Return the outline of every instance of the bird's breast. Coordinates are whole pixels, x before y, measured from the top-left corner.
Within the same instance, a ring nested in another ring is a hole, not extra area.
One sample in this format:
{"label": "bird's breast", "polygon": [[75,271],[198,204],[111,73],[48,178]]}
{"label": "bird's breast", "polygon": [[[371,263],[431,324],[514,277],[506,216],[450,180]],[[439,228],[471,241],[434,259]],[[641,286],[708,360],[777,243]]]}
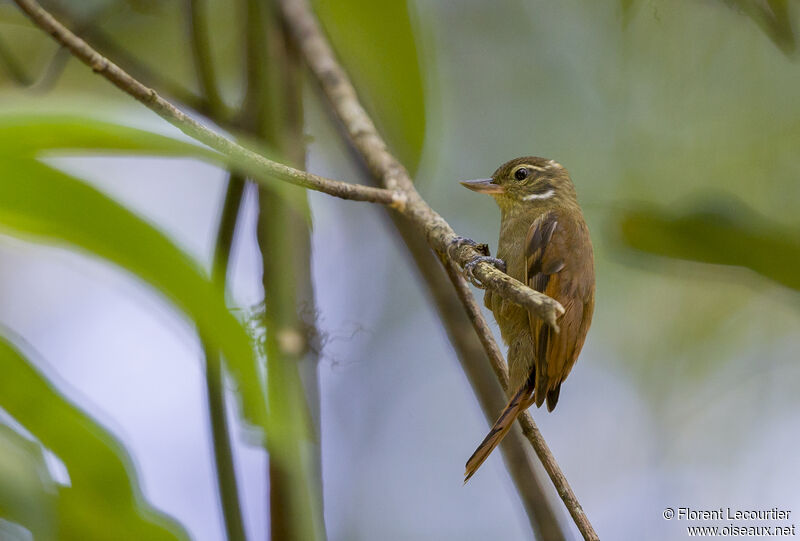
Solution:
{"label": "bird's breast", "polygon": [[497,257],[501,259],[506,263],[507,273],[514,278],[524,283],[526,282],[526,262],[524,244],[528,230],[536,217],[521,215],[516,217],[511,217],[504,219],[501,223]]}

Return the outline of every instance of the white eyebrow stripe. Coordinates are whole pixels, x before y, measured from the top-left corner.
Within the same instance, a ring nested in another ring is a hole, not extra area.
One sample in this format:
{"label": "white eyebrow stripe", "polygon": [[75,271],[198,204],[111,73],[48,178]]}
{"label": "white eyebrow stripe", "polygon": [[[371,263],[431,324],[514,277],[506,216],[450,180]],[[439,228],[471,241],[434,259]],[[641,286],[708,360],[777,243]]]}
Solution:
{"label": "white eyebrow stripe", "polygon": [[547,199],[553,196],[555,192],[553,189],[550,189],[540,194],[531,194],[524,197],[523,196],[523,200],[527,201],[532,200],[540,200]]}
{"label": "white eyebrow stripe", "polygon": [[544,171],[548,168],[546,167],[537,166],[533,165],[529,165],[529,167],[538,171]]}

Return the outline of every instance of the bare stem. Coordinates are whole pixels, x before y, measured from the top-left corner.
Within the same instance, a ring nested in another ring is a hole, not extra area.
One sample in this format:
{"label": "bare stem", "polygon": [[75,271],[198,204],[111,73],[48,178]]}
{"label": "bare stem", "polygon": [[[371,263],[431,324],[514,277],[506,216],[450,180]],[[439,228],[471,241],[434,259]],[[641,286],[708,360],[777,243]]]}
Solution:
{"label": "bare stem", "polygon": [[[226,412],[223,361],[219,352],[205,345],[206,367],[206,383],[209,419],[211,427],[217,480],[228,541],[247,541],[244,528]],[[244,179],[230,174],[218,230],[212,266],[212,280],[224,286],[235,234],[235,230],[243,193]]]}
{"label": "bare stem", "polygon": [[[487,422],[491,425],[506,403],[504,389],[493,377],[488,361],[493,365],[495,358],[486,348],[484,337],[474,331],[472,317],[464,309],[459,297],[448,282],[448,278],[466,284],[452,262],[446,260],[444,269],[438,263],[434,254],[407,221],[393,213],[389,213],[396,228],[403,239],[426,285],[429,294],[465,373],[485,415]],[[565,536],[536,474],[533,453],[521,430],[513,428],[502,442],[500,448],[507,468],[537,539],[552,541],[563,541]],[[502,356],[492,340],[493,346],[502,363]]]}
{"label": "bare stem", "polygon": [[[262,263],[262,281],[265,303],[264,318],[267,329],[267,343],[271,356],[267,367],[280,366],[300,379],[304,396],[289,418],[308,427],[310,434],[295,443],[300,451],[293,466],[273,455],[269,456],[269,538],[273,541],[316,538],[322,540],[326,538],[323,509],[321,463],[320,413],[315,299],[311,273],[311,232],[302,214],[267,189],[258,190],[258,217],[256,230]],[[303,131],[302,88],[300,78],[303,65],[286,36],[272,2],[261,0],[245,0],[245,75],[247,80],[241,123],[242,128],[273,149],[282,160],[295,167],[304,167],[306,159],[305,137]],[[268,367],[267,386],[275,376]]]}
{"label": "bare stem", "polygon": [[211,51],[210,39],[208,33],[207,6],[205,0],[187,0],[187,17],[190,34],[190,43],[194,60],[195,69],[202,93],[208,102],[210,111],[213,116],[224,116],[225,106],[218,87]]}
{"label": "bare stem", "polygon": [[[598,537],[561,469],[531,415],[526,411],[517,417],[523,432],[533,448],[582,535],[587,540],[598,540]],[[450,264],[446,264],[449,276],[456,287],[457,293],[488,356],[493,370],[508,397],[516,390],[509,387],[508,369],[491,331],[476,301],[463,277],[453,269]]]}
{"label": "bare stem", "polygon": [[[415,188],[413,182],[404,166],[389,152],[388,147],[360,102],[349,78],[337,60],[310,7],[306,0],[279,0],[283,15],[307,63],[318,81],[353,145],[362,157],[371,173],[386,189],[402,191],[408,197],[402,212],[425,236],[430,246],[443,257],[449,257],[448,252],[458,237],[448,223],[425,202]],[[475,265],[474,274],[483,284],[503,297],[524,307],[557,330],[557,319],[564,311],[562,306],[555,300],[528,287],[486,262]],[[462,245],[452,254],[458,264],[463,265],[481,255],[472,246]]]}
{"label": "bare stem", "polygon": [[[106,58],[56,20],[34,0],[15,0],[18,6],[41,28],[99,74],[155,112],[189,136],[209,146],[244,167],[246,173],[262,184],[269,185],[269,179],[276,179],[345,199],[367,201],[387,205],[405,215],[425,236],[430,246],[444,257],[458,237],[448,223],[426,203],[416,191],[406,170],[391,154],[358,100],[351,83],[334,58],[306,2],[281,1],[284,17],[305,57],[332,103],[354,144],[364,157],[371,172],[382,181],[385,188],[377,188],[329,179],[301,171],[270,160],[199,123]],[[522,306],[558,331],[557,319],[565,310],[556,300],[530,288],[486,262],[480,262],[474,268],[474,275],[486,286],[505,298]],[[472,246],[464,245],[453,251],[454,261],[462,266],[480,255]]]}
{"label": "bare stem", "polygon": [[12,53],[5,43],[5,42],[0,36],[0,68],[4,69],[14,82],[22,86],[29,86],[33,83],[33,79],[28,75],[22,65]]}
{"label": "bare stem", "polygon": [[[390,152],[361,104],[349,79],[338,63],[306,0],[279,0],[284,20],[352,142],[363,158],[370,171],[382,184],[383,189],[329,179],[301,171],[270,160],[199,123],[103,56],[57,21],[34,0],[15,0],[18,6],[40,27],[96,72],[133,97],[188,135],[216,150],[244,167],[245,172],[264,184],[275,178],[337,197],[384,204],[402,213],[424,236],[430,246],[443,258],[450,258],[449,250],[458,237],[446,221],[425,202],[416,190],[408,173]],[[484,261],[474,267],[474,275],[489,288],[507,299],[520,304],[557,330],[557,318],[565,311],[557,301],[530,288]],[[598,539],[542,437],[529,415],[519,416],[521,424],[561,497],[585,539]],[[481,254],[468,244],[453,250],[452,261],[462,266]],[[490,359],[495,357],[491,344],[480,329],[482,317],[478,309],[479,319],[472,320]],[[505,367],[495,343],[499,364],[492,360],[493,367],[502,368],[497,375],[502,384]],[[464,283],[468,297],[476,307],[474,299]],[[458,288],[463,279],[453,281]]]}
{"label": "bare stem", "polygon": [[[107,12],[115,7],[115,2],[108,3],[105,8],[101,7],[86,17],[78,18],[65,7],[63,2],[50,0],[47,4],[48,8],[59,19],[74,28],[75,32],[85,37],[86,41],[115,59],[117,63],[139,80],[147,81],[149,85],[155,87],[187,107],[201,114],[210,115],[212,110],[207,100],[180,82],[152,68],[116,42],[113,36],[104,31],[100,25],[101,19],[106,16]],[[59,47],[48,63],[39,79],[35,84],[35,91],[45,92],[55,85],[72,53],[67,49]],[[217,117],[217,122],[221,123],[231,118],[231,111],[226,109],[224,118]]]}
{"label": "bare stem", "polygon": [[301,171],[270,160],[199,123],[159,95],[156,91],[144,85],[94,49],[60,23],[34,0],[15,0],[18,6],[40,27],[96,72],[136,99],[187,135],[205,144],[246,168],[248,174],[268,186],[271,179],[276,178],[303,187],[345,199],[368,201],[402,207],[405,200],[404,194],[395,191],[365,186],[329,179]]}
{"label": "bare stem", "polygon": [[[448,249],[456,237],[450,225],[428,205],[417,192],[407,171],[391,153],[362,105],[348,76],[337,60],[307,0],[279,0],[287,25],[291,30],[311,70],[317,79],[352,144],[360,154],[372,174],[388,189],[401,189],[409,196],[403,213],[424,232],[430,245],[443,258],[449,258]],[[475,275],[485,284],[502,295],[524,306],[555,328],[557,316],[563,313],[563,308],[557,302],[526,287],[488,263],[481,263],[475,267]],[[525,413],[520,419],[524,430],[585,540],[594,540],[598,538],[548,447],[529,414]],[[451,277],[481,339],[499,379],[507,390],[508,376],[504,361],[472,294],[461,276],[451,271]],[[457,262],[463,265],[478,254],[473,247],[463,245],[455,256]]]}

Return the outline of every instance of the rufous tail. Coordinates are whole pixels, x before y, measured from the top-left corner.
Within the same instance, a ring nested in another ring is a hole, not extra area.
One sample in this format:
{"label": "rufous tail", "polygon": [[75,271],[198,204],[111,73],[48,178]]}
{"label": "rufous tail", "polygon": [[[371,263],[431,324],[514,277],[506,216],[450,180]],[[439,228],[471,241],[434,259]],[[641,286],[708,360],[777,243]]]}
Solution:
{"label": "rufous tail", "polygon": [[534,387],[526,382],[515,394],[510,400],[487,435],[466,463],[466,467],[464,483],[466,483],[488,457],[494,449],[502,440],[510,429],[519,414],[531,405],[531,396],[534,391]]}

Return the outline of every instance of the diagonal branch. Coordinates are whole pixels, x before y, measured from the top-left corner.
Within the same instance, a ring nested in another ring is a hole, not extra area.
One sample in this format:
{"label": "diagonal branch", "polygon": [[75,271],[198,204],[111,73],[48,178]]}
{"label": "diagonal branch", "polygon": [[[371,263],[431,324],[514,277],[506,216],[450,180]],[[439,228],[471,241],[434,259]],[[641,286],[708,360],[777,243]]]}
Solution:
{"label": "diagonal branch", "polygon": [[[398,211],[423,234],[429,244],[443,259],[451,257],[447,252],[459,238],[446,221],[425,202],[415,189],[407,171],[391,154],[358,100],[355,91],[346,74],[339,66],[308,5],[305,0],[281,0],[284,19],[295,37],[307,61],[332,103],[352,142],[364,158],[371,173],[383,183],[384,189],[338,181],[303,172],[270,160],[199,123],[96,51],[55,19],[34,0],[15,0],[18,6],[40,27],[96,72],[139,101],[188,135],[241,164],[245,172],[264,183],[271,178],[277,178],[296,185],[346,199],[368,201],[386,205]],[[557,330],[556,318],[563,313],[563,308],[557,301],[531,289],[485,262],[475,265],[474,275],[489,288],[532,312]],[[576,523],[586,539],[593,539],[597,537],[530,416],[521,416],[520,422]],[[482,254],[470,245],[461,245],[454,249],[448,267],[458,288],[464,288],[467,296],[462,298],[469,313],[470,304],[476,306],[473,298],[462,278],[452,269],[452,262],[462,266]],[[478,317],[472,320],[490,359],[494,358],[491,335],[481,331],[488,329],[478,309]],[[494,348],[500,361],[498,378],[503,381],[502,357],[495,343]]]}
{"label": "diagonal branch", "polygon": [[[104,51],[135,78],[146,81],[148,85],[159,89],[165,94],[189,108],[201,114],[210,116],[212,112],[211,104],[205,97],[198,94],[177,80],[152,68],[116,42],[113,36],[104,31],[100,25],[100,21],[108,9],[101,8],[87,17],[77,17],[66,8],[63,3],[50,0],[46,4],[51,13],[70,26],[94,47]],[[44,92],[50,89],[56,82],[65,66],[67,59],[71,56],[71,52],[64,48],[59,48],[50,60],[39,80],[35,84],[37,91]],[[223,117],[219,117],[219,111],[215,116],[217,123],[230,120],[233,114],[232,110],[226,108]],[[109,7],[115,5],[110,2]]]}
{"label": "diagonal branch", "polygon": [[[279,365],[299,379],[304,391],[304,401],[299,401],[291,419],[306,426],[310,432],[298,448],[302,456],[297,457],[296,467],[292,467],[279,457],[271,455],[268,460],[269,489],[269,538],[273,541],[304,539],[326,539],[323,503],[320,400],[315,297],[311,272],[311,232],[303,215],[271,191],[261,188],[258,192],[258,213],[256,232],[261,257],[264,300],[265,347],[271,354],[268,360],[267,381],[269,398],[274,399],[275,367]],[[248,113],[240,119],[242,130],[258,138],[291,166],[304,167],[306,160],[301,79],[303,64],[285,33],[272,1],[244,0],[245,84],[242,110]],[[307,525],[313,526],[313,531],[306,530]]]}
{"label": "diagonal branch", "polygon": [[[373,176],[381,182],[386,189],[400,190],[408,197],[402,212],[425,236],[430,246],[442,257],[449,257],[448,251],[459,238],[447,222],[427,204],[416,190],[407,170],[390,152],[371,119],[359,101],[355,90],[346,73],[337,61],[333,52],[306,0],[279,0],[283,15],[307,62],[333,107],[349,138],[362,157]],[[474,275],[486,286],[505,298],[523,306],[557,330],[557,319],[564,311],[562,306],[555,300],[526,286],[486,262],[481,262],[474,266]],[[462,245],[453,251],[454,259],[461,267],[481,254],[471,245]]]}
{"label": "diagonal branch", "polygon": [[[448,283],[448,279],[459,280],[468,293],[468,288],[452,262],[446,261],[444,267],[438,264],[435,256],[408,222],[395,214],[389,214],[411,255],[433,301],[439,317],[490,426],[494,422],[497,412],[502,410],[507,400],[504,394],[506,386],[499,385],[490,372],[499,356],[500,366],[505,370],[502,356],[491,339],[495,354],[488,349],[483,335],[473,332],[473,318],[463,309],[461,299]],[[520,430],[514,429],[503,440],[500,447],[505,463],[537,539],[552,541],[564,541],[565,536],[535,471],[536,466],[528,443]],[[509,378],[505,372],[505,382]]]}
{"label": "diagonal branch", "polygon": [[208,103],[210,111],[213,116],[223,117],[226,108],[217,84],[217,79],[211,52],[210,37],[208,31],[207,6],[205,0],[188,0],[186,7],[190,38],[190,44],[196,73],[201,90]]}
{"label": "diagonal branch", "polygon": [[[403,213],[425,233],[429,243],[441,256],[460,297],[492,363],[493,369],[504,388],[508,393],[508,374],[503,358],[480,311],[464,279],[456,272],[448,258],[447,250],[455,239],[455,234],[448,224],[418,194],[407,171],[390,152],[371,119],[359,101],[355,90],[346,73],[336,59],[332,49],[321,30],[307,0],[279,0],[288,26],[292,31],[307,62],[329,100],[333,109],[346,131],[351,142],[361,155],[370,171],[387,189],[402,189],[409,196]],[[524,431],[533,446],[566,506],[585,539],[594,540],[598,538],[531,416],[527,413],[519,417]],[[500,288],[497,282],[509,277],[486,262],[476,266],[475,275],[485,284]],[[554,327],[557,313],[563,313],[563,308],[548,297],[544,298],[553,302],[545,310],[546,301],[542,298],[535,313]],[[467,245],[460,247],[456,261],[462,263],[476,251]]]}
{"label": "diagonal branch", "polygon": [[[357,98],[350,82],[335,60],[312,15],[310,19],[304,13],[308,4],[299,3],[300,11],[284,2],[284,16],[296,37],[307,38],[299,40],[306,58],[329,96],[341,105],[337,109],[351,137],[361,153],[366,157],[371,172],[384,183],[384,189],[334,180],[301,171],[270,160],[198,122],[106,58],[60,23],[34,0],[13,0],[38,25],[88,66],[189,136],[209,146],[240,165],[246,173],[265,185],[275,178],[306,188],[322,192],[339,198],[384,204],[400,212],[415,225],[435,251],[444,257],[459,238],[446,221],[427,204],[416,191],[406,170],[389,152]],[[484,261],[474,266],[473,274],[488,288],[505,298],[522,306],[558,331],[557,319],[565,310],[556,300],[530,288]],[[455,262],[462,267],[482,254],[470,245],[460,245],[452,254]]]}
{"label": "diagonal branch", "polygon": [[268,185],[269,179],[276,178],[303,187],[345,199],[368,201],[399,207],[403,207],[405,195],[396,191],[353,184],[326,178],[298,170],[270,160],[201,124],[99,53],[60,23],[34,0],[14,0],[17,4],[34,22],[96,72],[133,97],[187,135],[205,144],[243,166],[248,174]]}
{"label": "diagonal branch", "polygon": [[[587,540],[598,540],[598,537],[561,469],[554,457],[531,415],[526,411],[518,417],[523,433],[531,444],[582,535]],[[489,357],[491,366],[504,391],[509,397],[515,390],[509,387],[508,369],[491,331],[465,280],[449,263],[444,263],[464,308]]]}
{"label": "diagonal branch", "polygon": [[21,64],[10,50],[0,35],[0,68],[7,72],[7,73],[16,84],[23,86],[30,86],[33,82],[33,78],[28,75]]}
{"label": "diagonal branch", "polygon": [[[508,382],[508,376],[502,355],[485,320],[481,316],[484,332],[474,326],[476,319],[471,316],[457,290],[448,281],[460,280],[466,292],[470,292],[452,261],[444,259],[444,265],[439,264],[435,253],[431,251],[424,238],[419,235],[413,225],[400,214],[386,211],[387,215],[406,247],[426,287],[442,325],[464,371],[489,425],[495,421],[497,412],[502,410],[508,400],[503,382]],[[528,441],[521,428],[513,427],[501,443],[500,448],[507,469],[527,515],[536,539],[551,541],[564,541],[566,535],[537,476],[532,442]],[[356,162],[363,175],[368,175],[363,163],[353,151]],[[491,378],[495,366],[501,366],[500,370],[494,372],[496,379]]]}
{"label": "diagonal branch", "polygon": [[[206,378],[207,406],[212,435],[215,469],[224,522],[228,541],[247,541],[241,510],[232,448],[226,414],[225,385],[225,374],[220,353],[204,343],[206,362]],[[223,207],[219,222],[211,272],[212,279],[224,289],[232,253],[238,216],[243,198],[244,180],[234,175],[229,175]]]}

